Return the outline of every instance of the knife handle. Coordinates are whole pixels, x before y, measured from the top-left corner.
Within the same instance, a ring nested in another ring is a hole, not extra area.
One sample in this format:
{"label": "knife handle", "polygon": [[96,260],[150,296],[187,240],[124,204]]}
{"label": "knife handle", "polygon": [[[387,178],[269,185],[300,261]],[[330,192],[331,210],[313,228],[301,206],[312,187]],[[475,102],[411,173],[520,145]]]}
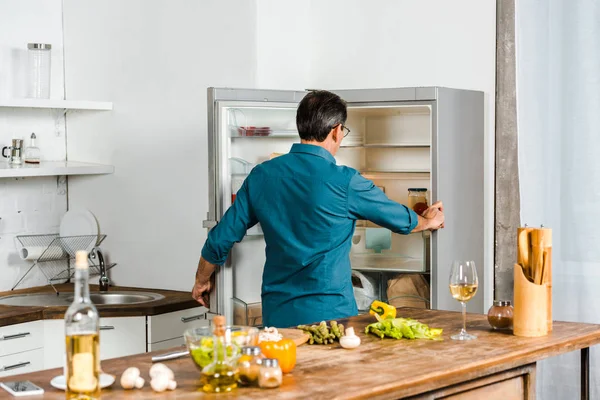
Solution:
{"label": "knife handle", "polygon": [[183,357],[189,355],[188,351],[175,351],[177,352],[173,352],[155,356],[152,357],[152,362],[158,362],[171,360]]}

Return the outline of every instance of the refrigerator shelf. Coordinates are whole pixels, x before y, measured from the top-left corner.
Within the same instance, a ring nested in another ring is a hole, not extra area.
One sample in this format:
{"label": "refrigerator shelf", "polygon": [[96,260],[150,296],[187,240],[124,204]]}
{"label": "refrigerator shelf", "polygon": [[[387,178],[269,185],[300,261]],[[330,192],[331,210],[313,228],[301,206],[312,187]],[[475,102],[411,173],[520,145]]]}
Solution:
{"label": "refrigerator shelf", "polygon": [[404,173],[430,173],[430,169],[404,169],[400,170],[360,170],[359,172],[362,174],[377,174]]}
{"label": "refrigerator shelf", "polygon": [[358,148],[356,149],[367,148],[401,148],[424,147],[431,147],[430,143],[416,143],[394,144],[387,144],[384,143],[380,144],[369,144],[340,146],[340,149],[351,148],[351,149]]}
{"label": "refrigerator shelf", "polygon": [[230,128],[230,138],[247,138],[251,139],[268,138],[299,138],[298,130],[286,129],[274,129],[266,127],[251,129],[252,128],[236,127],[235,126]]}

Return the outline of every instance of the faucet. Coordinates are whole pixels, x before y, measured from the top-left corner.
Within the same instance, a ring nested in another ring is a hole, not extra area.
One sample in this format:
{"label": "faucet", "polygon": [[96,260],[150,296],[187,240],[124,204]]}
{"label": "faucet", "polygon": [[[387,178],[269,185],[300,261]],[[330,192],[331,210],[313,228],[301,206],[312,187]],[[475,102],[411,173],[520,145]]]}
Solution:
{"label": "faucet", "polygon": [[98,261],[98,266],[100,271],[99,288],[100,292],[106,292],[109,287],[109,279],[106,273],[106,267],[104,259],[102,252],[98,248],[94,248],[91,255],[92,259],[97,257]]}

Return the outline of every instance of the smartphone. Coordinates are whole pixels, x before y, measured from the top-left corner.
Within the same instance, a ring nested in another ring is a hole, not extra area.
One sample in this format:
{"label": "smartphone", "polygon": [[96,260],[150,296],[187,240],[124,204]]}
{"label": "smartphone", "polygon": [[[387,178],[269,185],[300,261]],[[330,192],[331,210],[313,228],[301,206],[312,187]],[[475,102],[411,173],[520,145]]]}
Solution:
{"label": "smartphone", "polygon": [[36,395],[44,394],[44,389],[34,384],[30,381],[12,381],[10,382],[0,382],[0,386],[11,394],[16,397]]}

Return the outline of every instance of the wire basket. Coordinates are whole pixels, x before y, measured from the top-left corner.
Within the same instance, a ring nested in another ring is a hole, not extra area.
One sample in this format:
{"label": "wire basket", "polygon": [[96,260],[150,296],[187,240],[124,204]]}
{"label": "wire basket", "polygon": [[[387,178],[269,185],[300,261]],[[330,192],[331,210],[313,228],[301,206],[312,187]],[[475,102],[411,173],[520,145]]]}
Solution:
{"label": "wire basket", "polygon": [[98,246],[104,241],[107,235],[88,235],[61,237],[57,234],[46,234],[44,235],[29,235],[17,236],[16,238],[20,245],[20,252],[26,251],[30,252],[34,252],[39,255],[35,261],[39,262],[67,260],[75,257],[75,253],[79,250],[83,250]]}
{"label": "wire basket", "polygon": [[[62,237],[58,234],[44,234],[42,235],[23,235],[15,237],[15,243],[21,257],[26,260],[33,261],[33,264],[12,288],[14,290],[23,280],[35,266],[38,266],[46,278],[48,282],[55,290],[53,283],[68,281],[70,279],[74,277],[74,270],[68,267],[63,269],[56,273],[56,269],[51,268],[47,268],[55,265],[61,261],[66,261],[74,259],[77,251],[84,250],[90,250],[99,246],[105,239],[107,235],[91,235],[69,236]],[[89,265],[89,272],[90,276],[99,275],[101,274],[99,265]],[[112,269],[117,263],[106,264],[106,271]]]}

